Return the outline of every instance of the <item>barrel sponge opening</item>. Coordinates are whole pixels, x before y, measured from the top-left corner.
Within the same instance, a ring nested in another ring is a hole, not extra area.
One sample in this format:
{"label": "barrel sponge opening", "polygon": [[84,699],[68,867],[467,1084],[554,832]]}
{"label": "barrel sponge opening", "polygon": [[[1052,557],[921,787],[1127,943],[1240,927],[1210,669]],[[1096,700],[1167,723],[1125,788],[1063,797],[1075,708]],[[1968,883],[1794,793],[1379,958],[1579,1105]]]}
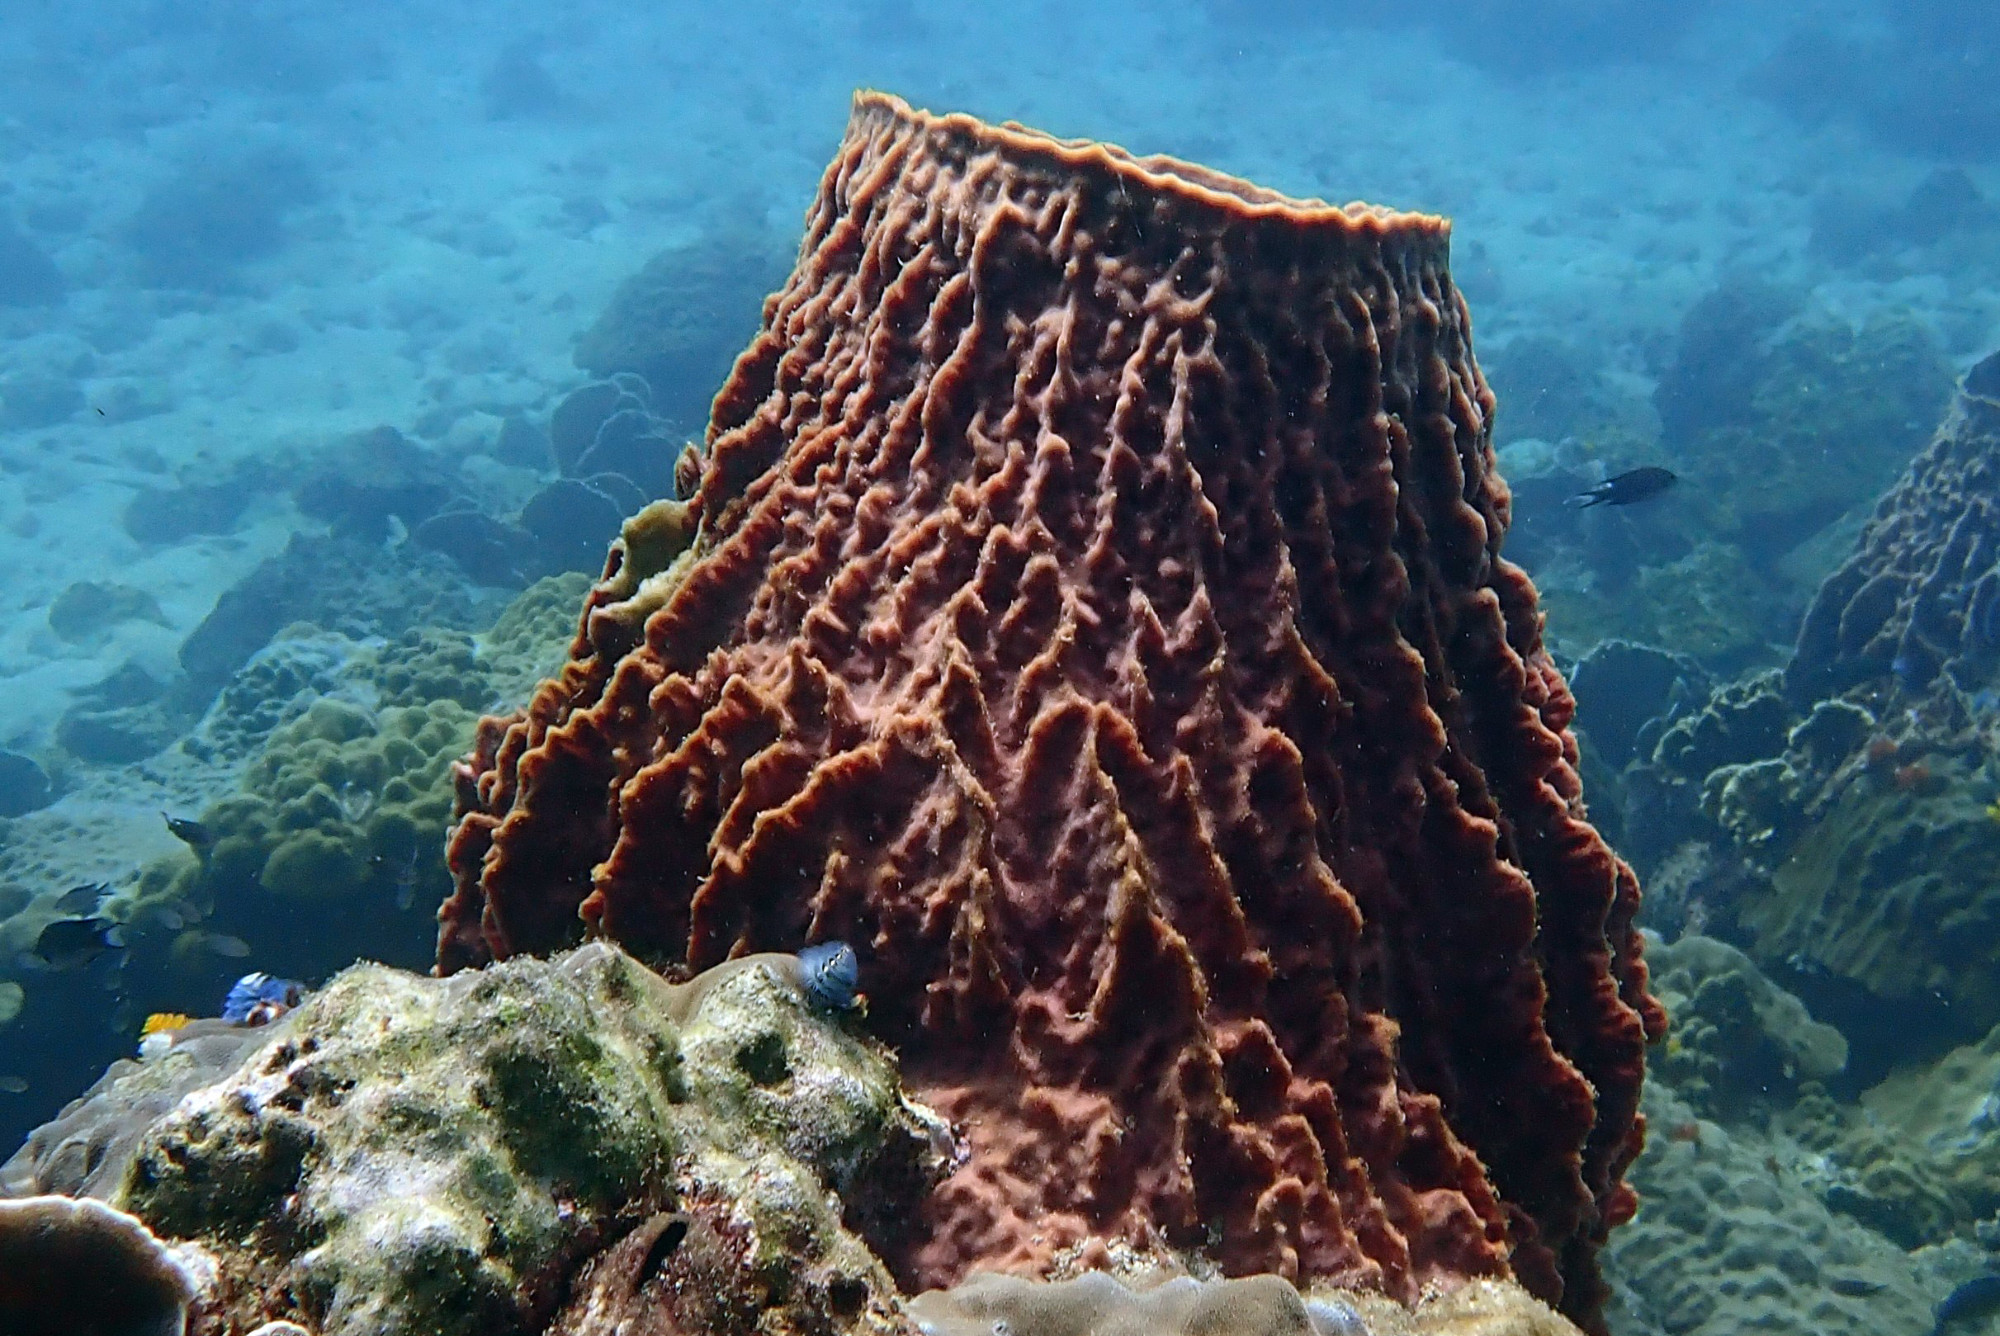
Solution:
{"label": "barrel sponge opening", "polygon": [[179,1258],[137,1219],[95,1200],[38,1196],[0,1203],[0,1330],[15,1336],[65,1336],[82,1331],[109,1336],[181,1336],[196,1284]]}

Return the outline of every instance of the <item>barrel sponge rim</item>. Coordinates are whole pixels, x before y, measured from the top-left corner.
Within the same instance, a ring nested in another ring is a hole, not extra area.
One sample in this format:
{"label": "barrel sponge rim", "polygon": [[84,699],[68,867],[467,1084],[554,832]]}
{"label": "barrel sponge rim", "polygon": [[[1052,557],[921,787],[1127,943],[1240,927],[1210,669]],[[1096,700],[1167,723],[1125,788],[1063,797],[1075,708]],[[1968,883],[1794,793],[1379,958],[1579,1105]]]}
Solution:
{"label": "barrel sponge rim", "polygon": [[914,107],[900,96],[876,89],[858,89],[853,98],[852,119],[856,128],[873,122],[892,133],[897,127],[924,135],[937,143],[1001,150],[1017,160],[1038,160],[1068,173],[1107,174],[1149,194],[1176,198],[1249,220],[1269,220],[1304,229],[1327,229],[1360,238],[1423,237],[1448,242],[1451,222],[1442,216],[1359,202],[1337,205],[1320,199],[1293,197],[1217,170],[1167,155],[1136,155],[1118,145],[1097,140],[1061,138],[1011,120],[993,125],[967,113],[936,113]]}

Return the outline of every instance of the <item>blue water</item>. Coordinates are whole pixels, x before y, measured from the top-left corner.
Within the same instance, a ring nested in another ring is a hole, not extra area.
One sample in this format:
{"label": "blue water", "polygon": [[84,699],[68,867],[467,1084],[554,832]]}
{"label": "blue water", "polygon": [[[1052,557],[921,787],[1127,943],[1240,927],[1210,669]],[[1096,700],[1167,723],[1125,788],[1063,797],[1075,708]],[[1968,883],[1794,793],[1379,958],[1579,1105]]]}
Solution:
{"label": "blue water", "polygon": [[[1496,435],[1518,508],[1513,554],[1549,592],[1551,640],[1569,663],[1613,633],[1654,640],[1722,681],[1782,663],[1807,600],[1888,481],[1931,432],[1955,374],[2000,344],[2000,9],[1956,3],[1746,5],[1616,2],[1210,0],[1182,5],[834,3],[604,4],[13,3],[0,21],[0,823],[0,1018],[0,1154],[131,1046],[147,1009],[214,1013],[230,980],[250,970],[321,977],[358,949],[423,965],[437,834],[381,853],[351,942],[286,946],[282,917],[223,897],[147,930],[188,938],[171,964],[54,969],[33,954],[58,897],[89,883],[128,893],[145,867],[189,853],[159,816],[195,817],[237,789],[254,748],[216,741],[213,710],[263,690],[355,695],[342,665],[415,627],[475,635],[530,578],[598,561],[604,525],[523,552],[501,541],[557,474],[542,434],[565,395],[612,367],[580,343],[625,281],[662,253],[677,320],[633,430],[675,440],[698,433],[704,405],[782,274],[855,88],[1197,160],[1290,193],[1442,212],[1454,218],[1454,263],[1501,406]],[[1761,484],[1731,471],[1742,439],[1837,401],[1797,506],[1733,504]],[[1622,468],[1672,465],[1681,490],[1628,512],[1579,514],[1564,501]],[[1800,331],[1847,330],[1858,342],[1791,372]],[[1700,581],[1747,593],[1697,626],[1679,598]],[[601,501],[614,509],[671,484],[670,473]],[[315,626],[276,655],[268,641],[300,619]]]}

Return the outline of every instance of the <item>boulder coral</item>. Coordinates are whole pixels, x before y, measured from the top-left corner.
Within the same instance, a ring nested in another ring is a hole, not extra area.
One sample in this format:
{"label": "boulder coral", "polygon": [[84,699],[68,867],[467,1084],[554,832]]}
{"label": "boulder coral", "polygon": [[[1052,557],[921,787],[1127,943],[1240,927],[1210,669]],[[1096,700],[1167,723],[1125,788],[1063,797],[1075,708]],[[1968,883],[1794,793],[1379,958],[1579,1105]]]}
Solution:
{"label": "boulder coral", "polygon": [[920,1238],[889,1257],[908,1282],[946,1283],[979,1266],[1031,1271],[1112,1246],[1205,1254],[1227,1272],[1327,1278],[1413,1300],[1428,1281],[1508,1273],[1587,1325],[1599,1320],[1598,1245],[1634,1207],[1620,1176],[1642,1140],[1637,1108],[1646,1039],[1661,1029],[1632,925],[1638,885],[1584,818],[1567,687],[1544,650],[1533,584],[1498,554],[1510,506],[1491,451],[1492,397],[1471,356],[1469,316],[1448,272],[1449,224],[1437,217],[1297,201],[1197,166],[911,108],[864,92],[810,214],[798,265],[716,399],[696,491],[635,516],[591,596],[570,663],[518,715],[487,720],[459,776],[453,896],[441,910],[440,971],[566,946],[589,930],[653,961],[707,968],[733,955],[840,937],[857,945],[873,1031],[898,1047],[911,1087],[967,1130],[968,1160],[928,1202]]}
{"label": "boulder coral", "polygon": [[214,842],[192,857],[181,855],[148,866],[123,911],[145,934],[157,920],[155,909],[175,910],[177,920],[191,917],[190,905],[217,910],[201,928],[183,933],[174,950],[196,953],[170,971],[185,976],[213,929],[241,938],[260,959],[275,962],[287,973],[320,977],[363,954],[413,964],[422,959],[426,929],[412,909],[440,876],[434,842],[451,811],[448,766],[473,726],[474,714],[450,699],[372,709],[343,700],[324,697],[274,732],[244,773],[240,791],[206,807],[199,820]]}

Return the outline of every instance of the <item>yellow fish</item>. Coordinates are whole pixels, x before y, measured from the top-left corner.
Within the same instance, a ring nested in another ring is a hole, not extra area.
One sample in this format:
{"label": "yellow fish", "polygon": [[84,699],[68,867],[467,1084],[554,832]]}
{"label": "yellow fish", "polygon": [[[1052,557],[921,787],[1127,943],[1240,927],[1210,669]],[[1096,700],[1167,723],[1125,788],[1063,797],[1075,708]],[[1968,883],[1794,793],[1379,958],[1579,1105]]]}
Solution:
{"label": "yellow fish", "polygon": [[141,1038],[165,1031],[179,1029],[191,1023],[192,1017],[181,1013],[154,1013],[147,1016],[140,1031]]}
{"label": "yellow fish", "polygon": [[1987,817],[1996,822],[2000,822],[2000,798],[1996,798],[1986,806],[1984,810]]}

